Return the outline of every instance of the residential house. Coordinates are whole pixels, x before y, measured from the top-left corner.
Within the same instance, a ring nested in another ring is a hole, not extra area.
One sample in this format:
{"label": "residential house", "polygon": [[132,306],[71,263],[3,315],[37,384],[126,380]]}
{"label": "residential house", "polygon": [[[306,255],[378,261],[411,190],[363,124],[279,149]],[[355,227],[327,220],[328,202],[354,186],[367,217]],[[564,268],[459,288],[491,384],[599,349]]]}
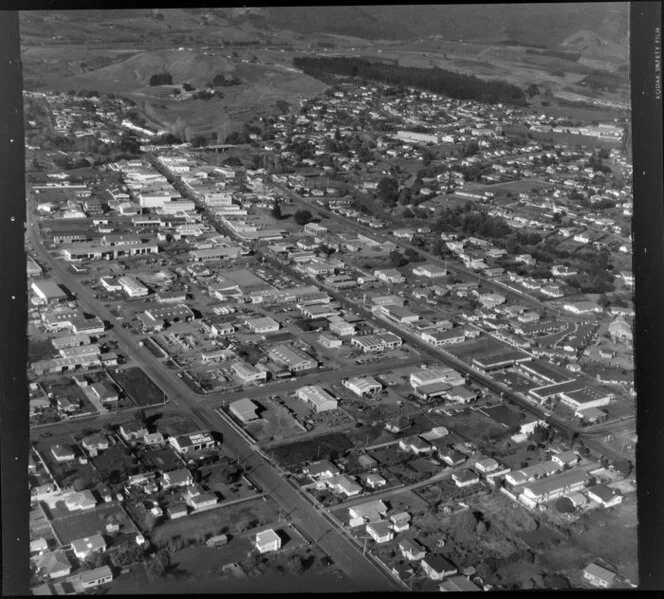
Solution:
{"label": "residential house", "polygon": [[268,529],[257,534],[254,540],[254,545],[258,551],[262,554],[273,551],[278,551],[281,547],[281,537],[272,529]]}
{"label": "residential house", "polygon": [[424,559],[426,555],[426,549],[415,540],[405,539],[401,539],[398,544],[402,556],[410,561],[418,561]]}
{"label": "residential house", "polygon": [[479,476],[471,470],[467,469],[463,469],[459,471],[452,474],[452,478],[458,487],[465,487],[470,486],[479,482]]}
{"label": "residential house", "polygon": [[590,563],[583,571],[583,580],[595,587],[602,588],[610,588],[616,579],[616,573],[609,570],[595,563]]}
{"label": "residential house", "polygon": [[176,470],[164,472],[162,478],[162,484],[163,488],[183,487],[193,485],[193,476],[189,470],[184,468]]}
{"label": "residential house", "polygon": [[390,527],[389,523],[384,521],[378,521],[376,522],[371,522],[367,524],[365,530],[373,539],[377,543],[384,543],[394,539],[394,531]]}
{"label": "residential house", "polygon": [[470,580],[467,576],[453,576],[442,582],[439,588],[441,592],[462,592],[466,591],[477,592],[484,590]]}
{"label": "residential house", "polygon": [[457,574],[458,570],[450,561],[443,556],[439,555],[431,555],[422,559],[421,564],[423,569],[429,578],[433,580],[442,580],[447,577]]}
{"label": "residential house", "polygon": [[106,551],[107,545],[102,535],[97,534],[72,541],[71,545],[75,556],[80,560],[85,560],[92,554]]}
{"label": "residential house", "polygon": [[577,464],[579,460],[579,458],[573,450],[569,450],[553,455],[550,460],[557,464],[562,468],[569,466],[573,466]]}
{"label": "residential house", "polygon": [[587,490],[588,498],[606,508],[620,504],[623,498],[621,494],[603,484],[590,486]]}
{"label": "residential house", "polygon": [[51,553],[47,553],[35,560],[35,565],[38,570],[44,572],[46,576],[51,579],[61,578],[67,576],[71,573],[72,565],[65,552],[61,550],[57,550]]}
{"label": "residential house", "polygon": [[410,528],[411,516],[408,512],[400,512],[390,516],[389,519],[393,529],[396,532],[404,532]]}

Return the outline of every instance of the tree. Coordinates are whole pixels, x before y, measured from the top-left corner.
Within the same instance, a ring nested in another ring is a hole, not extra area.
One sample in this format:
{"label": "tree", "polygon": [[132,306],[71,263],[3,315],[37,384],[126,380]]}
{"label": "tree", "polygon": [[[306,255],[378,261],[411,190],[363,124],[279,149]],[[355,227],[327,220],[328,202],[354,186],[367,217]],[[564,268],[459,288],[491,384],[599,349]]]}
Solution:
{"label": "tree", "polygon": [[385,204],[392,206],[396,204],[399,196],[398,182],[394,176],[385,176],[379,182],[377,188],[377,194],[379,199]]}
{"label": "tree", "polygon": [[402,217],[405,218],[411,219],[415,217],[415,215],[411,209],[407,207],[406,207],[402,213]]}
{"label": "tree", "polygon": [[161,73],[154,74],[150,77],[149,84],[151,86],[168,85],[172,85],[172,75],[166,71]]}
{"label": "tree", "polygon": [[280,203],[276,202],[275,202],[272,208],[271,213],[272,217],[276,219],[277,220],[281,220],[283,217]]}
{"label": "tree", "polygon": [[168,570],[171,564],[169,555],[167,551],[161,550],[156,553],[151,560],[146,563],[146,570],[149,580],[156,580],[162,577]]}
{"label": "tree", "polygon": [[189,82],[185,82],[182,87],[186,92],[194,91],[195,89]]}
{"label": "tree", "polygon": [[393,250],[389,255],[390,261],[392,265],[397,268],[408,264],[408,260],[399,252],[397,250]]}
{"label": "tree", "polygon": [[295,212],[294,217],[295,222],[299,225],[305,225],[311,221],[313,217],[312,213],[308,210],[299,210]]}

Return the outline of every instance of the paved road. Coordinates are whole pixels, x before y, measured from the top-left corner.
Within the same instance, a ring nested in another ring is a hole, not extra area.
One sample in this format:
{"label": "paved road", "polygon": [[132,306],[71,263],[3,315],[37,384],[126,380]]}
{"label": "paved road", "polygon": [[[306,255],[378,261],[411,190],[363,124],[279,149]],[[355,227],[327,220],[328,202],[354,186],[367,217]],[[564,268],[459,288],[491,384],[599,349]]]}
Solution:
{"label": "paved road", "polygon": [[301,530],[323,549],[356,585],[358,591],[401,590],[401,585],[370,558],[364,555],[345,534],[331,523],[327,516],[314,508],[297,488],[293,486],[239,434],[227,422],[212,411],[210,406],[206,406],[194,392],[148,352],[141,349],[133,335],[118,326],[115,317],[98,301],[93,297],[91,291],[80,284],[67,269],[66,265],[53,258],[44,248],[29,209],[28,216],[29,235],[34,249],[40,259],[50,266],[55,277],[71,291],[76,294],[80,305],[86,310],[113,324],[112,334],[118,339],[120,351],[127,353],[153,380],[167,394],[169,399],[182,407],[202,428],[222,433],[225,448],[251,466],[252,476],[260,485],[283,509],[294,510],[292,517]]}

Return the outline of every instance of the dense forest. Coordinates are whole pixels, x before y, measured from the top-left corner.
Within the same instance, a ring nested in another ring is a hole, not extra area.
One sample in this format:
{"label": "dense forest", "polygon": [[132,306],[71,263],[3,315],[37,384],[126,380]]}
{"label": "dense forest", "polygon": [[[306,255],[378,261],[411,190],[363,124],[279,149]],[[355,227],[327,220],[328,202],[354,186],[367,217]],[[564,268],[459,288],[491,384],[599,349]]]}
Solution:
{"label": "dense forest", "polygon": [[456,99],[476,100],[481,102],[526,105],[524,92],[517,86],[498,80],[483,80],[473,76],[456,73],[438,68],[424,68],[406,67],[350,57],[294,57],[293,65],[311,76],[316,77],[330,73],[378,81],[394,85],[408,86],[446,95]]}

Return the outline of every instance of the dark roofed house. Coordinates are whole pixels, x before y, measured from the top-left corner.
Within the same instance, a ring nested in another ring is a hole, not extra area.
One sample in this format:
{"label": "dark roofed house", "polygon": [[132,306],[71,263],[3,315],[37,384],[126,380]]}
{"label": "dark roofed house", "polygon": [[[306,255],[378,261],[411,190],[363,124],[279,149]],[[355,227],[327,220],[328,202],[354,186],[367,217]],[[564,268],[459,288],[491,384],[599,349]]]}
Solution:
{"label": "dark roofed house", "polygon": [[447,577],[457,574],[457,569],[448,559],[441,555],[426,556],[422,561],[422,566],[428,577],[434,580],[441,580]]}
{"label": "dark roofed house", "polygon": [[604,507],[608,507],[620,504],[622,501],[622,495],[614,490],[602,484],[590,486],[587,490],[587,494],[590,499],[600,504]]}
{"label": "dark roofed house", "polygon": [[468,578],[465,576],[453,576],[442,582],[440,586],[440,592],[447,592],[482,591],[482,589],[475,584]]}

